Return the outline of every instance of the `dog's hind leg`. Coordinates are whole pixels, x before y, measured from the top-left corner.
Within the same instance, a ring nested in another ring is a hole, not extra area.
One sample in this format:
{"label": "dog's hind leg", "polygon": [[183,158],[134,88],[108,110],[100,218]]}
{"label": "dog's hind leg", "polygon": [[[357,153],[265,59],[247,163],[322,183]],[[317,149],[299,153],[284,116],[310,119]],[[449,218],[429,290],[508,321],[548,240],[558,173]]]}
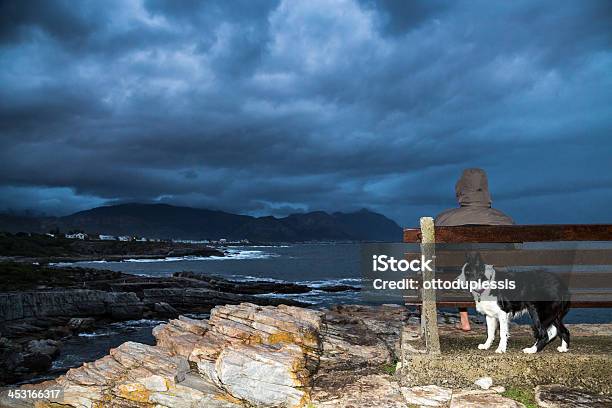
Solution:
{"label": "dog's hind leg", "polygon": [[[545,334],[544,336],[536,339],[536,341],[532,347],[522,349],[523,353],[530,354],[536,353],[542,350],[550,341],[549,337]],[[555,328],[555,332],[556,334],[556,330]]]}
{"label": "dog's hind leg", "polygon": [[529,314],[532,321],[532,326],[534,337],[538,340],[547,336],[547,332],[540,319],[540,317],[536,308],[534,305],[529,305],[527,310]]}
{"label": "dog's hind leg", "polygon": [[487,332],[487,340],[483,343],[478,345],[478,349],[484,350],[488,350],[492,344],[494,340],[496,330],[497,322],[497,318],[490,316],[486,316]]}
{"label": "dog's hind leg", "polygon": [[521,351],[523,351],[523,353],[530,354],[536,353],[538,351],[537,347],[539,340],[531,347],[525,348]]}
{"label": "dog's hind leg", "polygon": [[536,352],[538,352],[545,348],[546,345],[555,339],[560,332],[561,332],[559,324],[561,322],[556,318],[552,323],[549,319],[544,322],[549,325],[545,333],[545,335],[539,338],[534,346],[532,346],[536,348]]}
{"label": "dog's hind leg", "polygon": [[555,322],[548,327],[546,334],[546,336],[548,340],[548,342],[550,342],[556,338],[559,332],[558,327],[556,322]]}
{"label": "dog's hind leg", "polygon": [[[523,353],[532,354],[541,351],[550,340],[548,334],[547,330],[543,326],[540,317],[537,310],[534,305],[529,305],[528,310],[529,314],[532,320],[532,326],[533,334],[536,340],[533,346],[522,349]],[[555,337],[557,331],[555,327]]]}
{"label": "dog's hind leg", "polygon": [[570,339],[570,335],[569,331],[563,324],[559,319],[556,323],[559,332],[559,336],[561,339],[561,346],[557,347],[558,352],[567,352],[569,348]]}

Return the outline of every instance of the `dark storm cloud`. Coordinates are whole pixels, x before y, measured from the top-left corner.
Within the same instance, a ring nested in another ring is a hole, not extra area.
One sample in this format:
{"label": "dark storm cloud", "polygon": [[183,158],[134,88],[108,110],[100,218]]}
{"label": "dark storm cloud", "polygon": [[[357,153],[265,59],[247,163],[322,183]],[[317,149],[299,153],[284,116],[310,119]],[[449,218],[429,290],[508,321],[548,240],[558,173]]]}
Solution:
{"label": "dark storm cloud", "polygon": [[610,222],[608,207],[612,197],[612,180],[608,155],[612,146],[612,7],[608,1],[556,2],[327,1],[205,2],[148,0],[128,2],[3,2],[0,11],[0,207],[63,213],[108,202],[157,201],[265,215],[322,209],[334,211],[367,207],[387,214],[403,224],[415,224],[417,217],[454,205],[454,184],[462,168],[478,166],[488,170],[495,205],[510,212],[520,222]]}

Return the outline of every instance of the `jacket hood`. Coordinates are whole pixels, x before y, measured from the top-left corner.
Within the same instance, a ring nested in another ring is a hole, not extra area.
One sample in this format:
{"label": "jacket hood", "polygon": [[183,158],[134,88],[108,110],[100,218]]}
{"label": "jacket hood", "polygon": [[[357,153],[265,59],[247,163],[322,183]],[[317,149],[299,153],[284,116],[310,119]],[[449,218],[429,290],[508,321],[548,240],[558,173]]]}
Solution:
{"label": "jacket hood", "polygon": [[476,168],[471,168],[463,171],[462,176],[456,184],[455,189],[456,195],[458,202],[461,206],[468,206],[491,207],[491,199],[488,187],[488,182],[486,174],[484,170]]}

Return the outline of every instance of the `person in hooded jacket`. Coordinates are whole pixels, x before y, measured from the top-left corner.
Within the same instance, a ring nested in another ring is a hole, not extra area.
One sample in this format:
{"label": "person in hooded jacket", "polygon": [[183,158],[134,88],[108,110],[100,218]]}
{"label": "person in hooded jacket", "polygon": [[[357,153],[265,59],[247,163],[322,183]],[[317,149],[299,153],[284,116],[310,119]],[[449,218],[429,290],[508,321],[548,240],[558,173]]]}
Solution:
{"label": "person in hooded jacket", "polygon": [[[502,212],[491,207],[491,197],[489,192],[487,176],[484,170],[477,168],[464,169],[462,176],[455,185],[455,192],[459,207],[446,210],[436,216],[434,222],[436,226],[482,225],[510,225],[515,223],[511,218]],[[459,308],[461,324],[460,328],[465,331],[470,331],[470,326],[467,309]]]}

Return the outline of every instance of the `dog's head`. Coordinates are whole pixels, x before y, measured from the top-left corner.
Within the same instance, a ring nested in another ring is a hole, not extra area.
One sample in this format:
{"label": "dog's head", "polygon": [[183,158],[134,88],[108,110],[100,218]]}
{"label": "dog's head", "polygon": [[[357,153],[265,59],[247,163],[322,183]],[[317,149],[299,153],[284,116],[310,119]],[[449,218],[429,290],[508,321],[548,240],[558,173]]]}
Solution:
{"label": "dog's head", "polygon": [[480,280],[483,281],[488,279],[488,276],[486,276],[486,266],[479,252],[468,252],[466,255],[466,262],[463,268],[463,273],[466,281],[476,281]]}

